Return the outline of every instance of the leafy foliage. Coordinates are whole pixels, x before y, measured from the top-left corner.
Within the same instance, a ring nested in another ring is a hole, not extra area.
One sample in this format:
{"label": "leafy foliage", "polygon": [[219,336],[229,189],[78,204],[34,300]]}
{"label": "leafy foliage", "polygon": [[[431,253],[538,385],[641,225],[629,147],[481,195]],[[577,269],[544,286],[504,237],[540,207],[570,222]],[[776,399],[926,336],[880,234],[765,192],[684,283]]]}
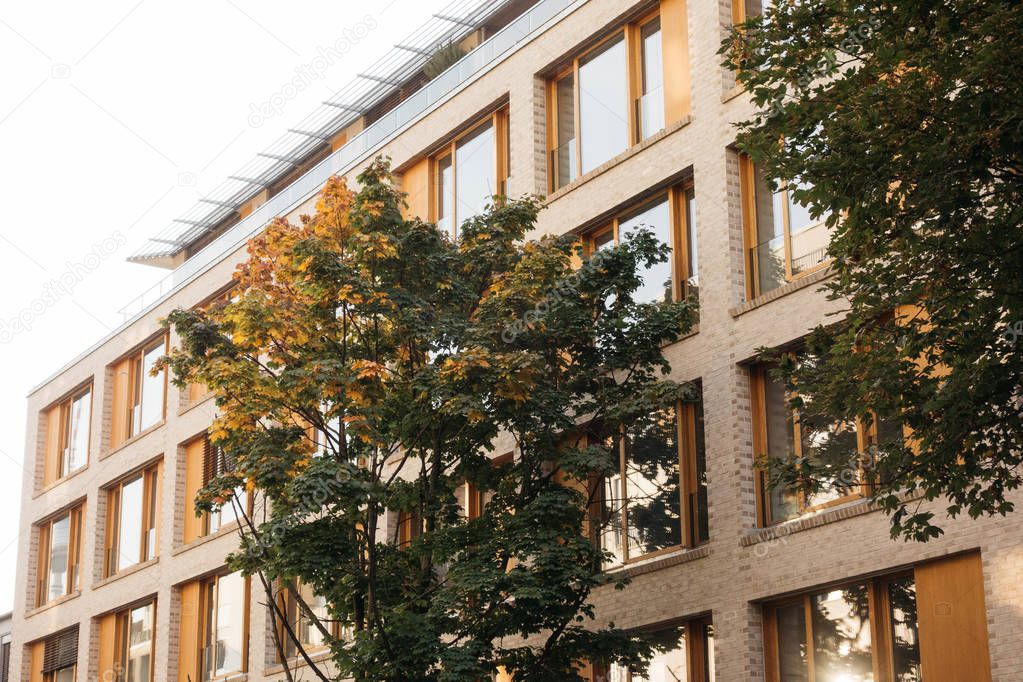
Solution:
{"label": "leafy foliage", "polygon": [[[541,208],[533,198],[500,203],[460,226],[458,242],[418,219],[405,219],[385,161],[377,160],[359,178],[358,193],[335,177],[324,186],[314,213],[295,225],[279,218],[251,242],[231,299],[204,309],[174,311],[169,317],[182,342],[166,359],[179,385],[200,381],[216,392],[219,413],[210,435],[234,467],[200,491],[197,512],[232,503],[231,491],[244,484],[259,502],[243,524],[241,548],[229,558],[229,566],[259,577],[271,606],[280,588],[298,579],[327,600],[327,618],[298,602],[330,644],[333,673],[306,658],[320,679],[465,680],[489,678],[501,665],[519,680],[573,680],[581,660],[617,661],[641,671],[652,645],[638,635],[595,625],[588,597],[597,586],[626,582],[602,571],[604,555],[588,538],[590,477],[617,469],[616,436],[607,445],[602,436],[648,418],[660,406],[689,396],[689,387],[663,379],[668,368],[659,347],[688,330],[695,312],[688,303],[639,304],[632,301],[644,267],[667,259],[668,251],[648,231],[576,269],[577,244],[569,237],[524,241]],[[457,497],[468,482],[486,502],[477,518],[469,518]],[[497,445],[516,454],[494,463]],[[402,547],[398,517],[408,524]]]}
{"label": "leafy foliage", "polygon": [[[819,216],[829,213],[834,277],[825,284],[831,297],[849,302],[843,322],[816,330],[807,341],[803,362],[783,365],[782,372],[803,397],[793,402],[807,424],[859,420],[902,424],[907,435],[878,443],[871,462],[874,499],[891,515],[893,536],[925,540],[942,532],[932,513],[909,505],[907,498],[945,499],[950,516],[1006,514],[1014,508],[1007,494],[1019,487],[1023,440],[1020,379],[1023,374],[1023,157],[1023,67],[1016,54],[1023,38],[1023,10],[1011,0],[926,0],[900,3],[804,0],[780,4],[732,32],[721,51],[760,111],[741,125],[737,143],[774,177],[799,184],[793,194]],[[805,460],[776,470],[776,480],[809,487],[836,482],[853,454],[820,448]]]}

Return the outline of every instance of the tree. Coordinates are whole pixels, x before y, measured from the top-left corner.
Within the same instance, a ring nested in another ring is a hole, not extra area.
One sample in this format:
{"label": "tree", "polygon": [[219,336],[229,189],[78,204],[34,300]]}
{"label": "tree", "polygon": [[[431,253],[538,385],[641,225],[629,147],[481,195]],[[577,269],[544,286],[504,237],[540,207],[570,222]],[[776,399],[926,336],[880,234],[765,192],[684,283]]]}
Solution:
{"label": "tree", "polygon": [[1023,65],[1017,57],[1023,38],[1023,9],[1012,0],[964,0],[901,2],[804,0],[781,4],[735,28],[720,50],[760,111],[739,126],[738,144],[774,177],[796,187],[792,194],[817,216],[828,216],[833,277],[824,285],[830,297],[848,302],[844,319],[813,331],[798,362],[782,361],[780,372],[801,395],[792,401],[817,444],[807,457],[775,468],[774,480],[811,491],[838,483],[855,455],[822,435],[836,421],[890,422],[906,427],[875,447],[868,465],[872,497],[891,517],[892,536],[926,540],[943,532],[931,511],[921,511],[919,502],[944,498],[948,515],[1005,515],[1014,508],[1009,493],[1020,486],[1023,314]]}
{"label": "tree", "polygon": [[[653,646],[638,635],[595,625],[588,596],[600,585],[626,583],[602,571],[604,553],[591,541],[593,478],[617,472],[616,443],[626,427],[642,427],[661,404],[692,397],[690,386],[668,381],[660,347],[689,329],[694,312],[688,303],[639,304],[632,299],[647,266],[666,259],[669,251],[648,232],[580,264],[572,237],[523,241],[541,208],[534,198],[500,203],[460,226],[457,242],[419,219],[407,220],[385,162],[378,160],[360,175],[357,194],[336,177],[325,185],[313,214],[296,225],[279,218],[250,242],[230,299],[198,310],[175,310],[168,318],[181,340],[166,360],[178,385],[201,381],[216,392],[218,412],[210,437],[222,451],[226,469],[199,493],[197,514],[231,503],[244,513],[240,549],[229,557],[229,566],[259,578],[274,622],[279,655],[293,645],[321,680],[332,675],[308,656],[280,606],[279,593],[300,582],[325,600],[325,613],[291,591],[299,610],[329,645],[337,677],[371,680],[487,680],[501,665],[519,680],[572,680],[583,659],[625,663],[641,670]],[[258,502],[249,515],[234,491],[247,488]],[[499,442],[516,453],[509,459],[494,460]],[[458,501],[468,486],[479,509]]]}

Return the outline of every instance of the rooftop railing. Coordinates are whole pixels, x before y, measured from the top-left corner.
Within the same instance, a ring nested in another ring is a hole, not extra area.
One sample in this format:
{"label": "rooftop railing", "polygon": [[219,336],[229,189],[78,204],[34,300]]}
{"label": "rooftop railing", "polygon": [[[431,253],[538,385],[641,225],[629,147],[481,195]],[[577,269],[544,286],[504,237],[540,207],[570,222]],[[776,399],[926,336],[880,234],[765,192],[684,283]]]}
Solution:
{"label": "rooftop railing", "polygon": [[119,311],[125,323],[151,308],[196,276],[235,251],[276,217],[286,215],[315,194],[331,176],[348,172],[391,138],[521,44],[539,33],[552,18],[582,0],[542,0],[482,43],[370,126],[226,231],[124,307]]}

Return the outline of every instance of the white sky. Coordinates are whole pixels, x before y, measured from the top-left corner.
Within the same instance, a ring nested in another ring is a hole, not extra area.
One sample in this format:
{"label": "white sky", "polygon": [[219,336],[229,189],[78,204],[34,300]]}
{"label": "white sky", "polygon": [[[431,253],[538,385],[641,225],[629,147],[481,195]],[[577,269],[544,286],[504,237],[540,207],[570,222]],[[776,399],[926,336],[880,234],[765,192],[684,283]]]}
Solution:
{"label": "white sky", "polygon": [[[165,271],[124,261],[150,234],[162,228],[278,136],[445,5],[448,0],[383,0],[377,3],[329,2],[318,0],[107,0],[101,3],[57,2],[0,3],[0,332],[0,613],[12,608],[28,391],[119,323],[118,309],[164,275]],[[299,69],[308,74],[317,52],[353,35],[352,48],[258,128],[250,126],[252,107],[279,95]],[[47,283],[63,278],[71,286],[56,295]],[[31,323],[25,332],[10,324],[20,315]]]}

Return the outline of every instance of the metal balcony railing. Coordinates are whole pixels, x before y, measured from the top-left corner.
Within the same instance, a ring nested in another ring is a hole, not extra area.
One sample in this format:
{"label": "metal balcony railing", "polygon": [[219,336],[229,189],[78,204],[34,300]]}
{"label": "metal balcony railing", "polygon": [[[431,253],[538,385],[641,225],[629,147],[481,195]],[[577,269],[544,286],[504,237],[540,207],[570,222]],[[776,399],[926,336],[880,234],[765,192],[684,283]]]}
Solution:
{"label": "metal balcony railing", "polygon": [[244,218],[120,310],[123,322],[127,322],[166,298],[169,294],[237,249],[266,226],[275,217],[285,215],[315,194],[331,176],[348,172],[392,137],[521,44],[539,33],[555,16],[583,0],[541,0],[537,4],[485,41],[396,107]]}

